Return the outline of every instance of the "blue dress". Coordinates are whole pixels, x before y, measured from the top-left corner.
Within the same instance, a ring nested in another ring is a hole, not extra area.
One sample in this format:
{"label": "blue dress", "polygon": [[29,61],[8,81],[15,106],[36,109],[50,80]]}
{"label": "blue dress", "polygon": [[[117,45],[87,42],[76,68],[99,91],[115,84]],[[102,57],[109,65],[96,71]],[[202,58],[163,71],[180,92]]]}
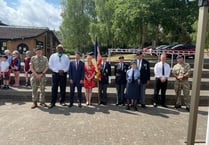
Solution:
{"label": "blue dress", "polygon": [[[139,79],[140,73],[138,69],[129,69],[126,74],[127,83],[126,90],[126,98],[129,99],[139,99]],[[134,78],[133,75],[133,70],[134,72]]]}

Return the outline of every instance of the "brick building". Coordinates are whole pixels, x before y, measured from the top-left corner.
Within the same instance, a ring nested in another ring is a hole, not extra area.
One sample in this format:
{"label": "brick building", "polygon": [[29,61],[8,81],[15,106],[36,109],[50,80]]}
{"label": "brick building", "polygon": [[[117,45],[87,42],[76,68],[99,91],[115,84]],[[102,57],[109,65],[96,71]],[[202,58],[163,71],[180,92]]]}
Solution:
{"label": "brick building", "polygon": [[55,52],[55,49],[58,44],[60,44],[60,42],[56,35],[55,35],[54,31],[49,30],[48,28],[34,27],[27,27],[11,26],[5,25],[7,24],[0,23],[0,53],[3,53],[5,49],[9,49],[11,52],[15,50],[18,50],[23,58],[26,51],[29,50],[32,52],[33,52],[35,47],[38,45],[42,45],[44,49],[44,56],[45,54],[48,58],[49,57],[51,53]]}

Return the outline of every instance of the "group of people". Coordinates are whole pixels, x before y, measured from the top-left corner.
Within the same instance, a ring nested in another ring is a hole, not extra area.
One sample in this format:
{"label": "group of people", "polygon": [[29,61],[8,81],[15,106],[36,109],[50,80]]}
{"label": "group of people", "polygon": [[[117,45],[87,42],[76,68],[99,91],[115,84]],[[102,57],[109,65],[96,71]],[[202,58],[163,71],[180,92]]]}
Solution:
{"label": "group of people", "polygon": [[[19,87],[20,81],[20,76],[19,78],[21,68],[21,64],[20,53],[16,50],[12,52],[12,56],[10,50],[5,50],[4,53],[4,55],[1,55],[0,62],[0,81],[3,85],[3,89],[9,89],[9,85],[10,83],[14,86],[12,87]],[[24,68],[25,78],[26,86],[29,86],[29,81],[30,69],[30,65],[29,67],[31,52],[29,51],[27,51],[24,60]],[[11,73],[13,73],[14,77],[12,80],[11,76]]]}
{"label": "group of people", "polygon": [[[66,101],[66,87],[68,79],[67,77],[69,73],[70,93],[70,98],[68,107],[72,107],[74,104],[75,88],[77,88],[77,98],[78,107],[82,107],[82,87],[85,87],[85,95],[86,105],[92,105],[92,90],[97,84],[98,88],[98,98],[99,104],[107,105],[107,89],[109,81],[109,76],[111,76],[111,66],[107,59],[107,55],[99,56],[100,60],[94,65],[92,53],[87,54],[86,62],[81,61],[81,53],[77,52],[74,60],[70,60],[68,56],[64,52],[64,47],[60,44],[56,47],[56,52],[52,54],[48,60],[43,54],[42,47],[38,45],[35,49],[35,56],[30,57],[30,52],[27,52],[24,61],[24,68],[26,79],[26,85],[29,85],[29,82],[31,83],[32,91],[32,97],[33,105],[30,107],[33,109],[37,107],[39,101],[41,106],[51,108],[55,107],[58,98],[60,105],[67,106]],[[141,104],[141,108],[146,108],[145,97],[146,86],[150,84],[150,64],[144,57],[143,52],[139,51],[136,55],[136,59],[130,62],[130,64],[124,62],[124,56],[120,56],[117,63],[114,66],[115,84],[117,92],[117,98],[116,105],[126,105],[126,109],[130,110],[132,106],[134,110],[138,110],[138,104]],[[160,105],[167,108],[166,101],[166,91],[168,83],[168,79],[171,73],[171,67],[166,61],[166,54],[163,53],[160,58],[160,61],[155,64],[154,69],[154,74],[155,78],[153,98],[153,106],[156,107]],[[179,55],[177,58],[177,64],[172,69],[172,74],[176,79],[175,85],[176,99],[175,108],[181,108],[181,90],[183,87],[184,101],[187,109],[189,112],[190,102],[190,98],[189,94],[190,90],[190,85],[188,79],[191,73],[190,65],[184,62],[183,56]],[[50,106],[45,104],[45,97],[46,73],[50,68],[52,75],[52,85]],[[8,55],[5,53],[1,60],[1,75],[6,76],[9,69]],[[18,70],[20,70],[18,58],[15,52],[12,58],[11,56],[11,69],[18,75]],[[4,81],[9,80],[9,74]],[[60,92],[58,97],[58,87],[60,87]],[[8,82],[4,82],[5,86],[8,86]],[[38,88],[40,88],[40,97],[38,92]],[[20,84],[15,83],[15,87]],[[15,81],[19,82],[18,77]],[[158,95],[161,90],[161,96]],[[96,75],[98,81],[95,80]],[[30,81],[29,76],[31,73]]]}

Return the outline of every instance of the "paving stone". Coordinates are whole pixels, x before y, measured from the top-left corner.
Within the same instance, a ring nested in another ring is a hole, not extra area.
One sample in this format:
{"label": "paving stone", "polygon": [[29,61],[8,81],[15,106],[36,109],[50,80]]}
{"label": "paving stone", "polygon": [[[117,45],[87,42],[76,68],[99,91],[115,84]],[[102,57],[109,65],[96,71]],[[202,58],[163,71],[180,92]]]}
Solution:
{"label": "paving stone", "polygon": [[[111,104],[105,106],[94,104],[88,108],[84,103],[82,108],[77,107],[76,105],[70,108],[57,105],[56,108],[48,109],[41,107],[34,109],[30,109],[32,103],[24,102],[9,102],[1,100],[0,107],[0,145],[180,145],[186,142],[189,113],[185,111],[185,108],[177,110],[171,107],[169,109],[160,107],[156,108],[149,106],[145,109],[139,107],[138,111],[129,110],[127,111],[124,106],[115,106]],[[203,141],[205,140],[207,124],[208,107],[199,107],[196,140]]]}

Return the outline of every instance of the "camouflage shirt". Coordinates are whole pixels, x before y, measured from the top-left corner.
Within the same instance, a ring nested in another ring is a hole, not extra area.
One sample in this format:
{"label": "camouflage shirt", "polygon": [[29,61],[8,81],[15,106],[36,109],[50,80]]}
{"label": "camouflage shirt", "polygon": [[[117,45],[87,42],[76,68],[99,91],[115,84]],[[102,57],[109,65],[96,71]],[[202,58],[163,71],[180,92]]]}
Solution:
{"label": "camouflage shirt", "polygon": [[30,64],[36,72],[43,72],[44,70],[48,65],[48,61],[47,57],[43,56],[33,56],[31,59]]}
{"label": "camouflage shirt", "polygon": [[172,70],[172,73],[178,76],[182,76],[186,73],[191,71],[190,65],[187,63],[180,64],[178,63],[175,65],[174,66]]}

